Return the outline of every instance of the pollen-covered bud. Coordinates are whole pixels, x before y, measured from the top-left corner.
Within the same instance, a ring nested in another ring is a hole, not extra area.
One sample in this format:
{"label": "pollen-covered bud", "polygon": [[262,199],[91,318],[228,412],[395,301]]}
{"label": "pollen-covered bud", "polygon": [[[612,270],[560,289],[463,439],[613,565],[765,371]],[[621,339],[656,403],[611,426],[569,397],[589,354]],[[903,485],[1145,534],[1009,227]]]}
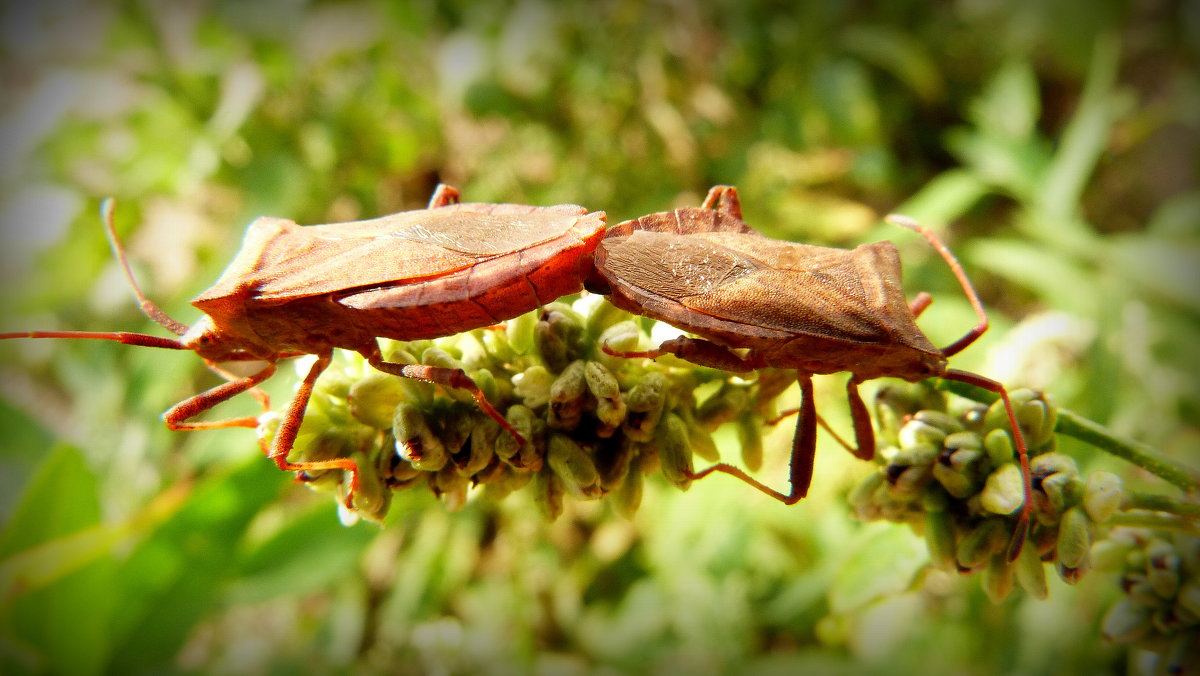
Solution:
{"label": "pollen-covered bud", "polygon": [[587,361],[584,371],[587,388],[596,400],[595,415],[600,424],[597,430],[597,435],[603,438],[611,436],[625,419],[627,408],[622,396],[617,378],[611,371],[598,361]]}
{"label": "pollen-covered bud", "polygon": [[455,467],[448,465],[434,473],[430,482],[434,492],[442,501],[448,511],[459,511],[466,503],[469,478],[459,473]]}
{"label": "pollen-covered bud", "polygon": [[540,512],[546,520],[552,522],[560,516],[563,508],[563,499],[565,488],[562,481],[557,474],[548,467],[544,467],[541,471],[536,472],[534,483],[534,497],[535,503]]}
{"label": "pollen-covered bud", "polygon": [[581,316],[566,303],[554,302],[545,306],[534,328],[534,342],[537,350],[548,367],[553,371],[560,372],[572,361],[578,359],[581,354],[581,344],[584,332],[584,324]]}
{"label": "pollen-covered bud", "polygon": [[[642,334],[635,322],[626,320],[613,325],[604,330],[597,339],[594,354],[595,359],[610,369],[618,370],[628,361],[618,354],[636,351]],[[617,354],[617,355],[611,355],[604,351],[604,347]]]}
{"label": "pollen-covered bud", "polygon": [[681,490],[686,490],[691,484],[693,472],[692,452],[686,426],[678,415],[671,413],[666,413],[656,431],[655,438],[659,452],[662,473],[667,480]]}
{"label": "pollen-covered bud", "polygon": [[495,444],[497,439],[502,433],[507,434],[494,419],[485,416],[475,419],[470,431],[469,442],[467,446],[467,453],[454,456],[459,473],[466,477],[470,477],[488,467],[495,454]]}
{"label": "pollen-covered bud", "polygon": [[984,439],[984,447],[992,465],[998,467],[1015,459],[1016,455],[1011,437],[1005,429],[991,429]]}
{"label": "pollen-covered bud", "polygon": [[586,369],[583,360],[576,360],[569,365],[551,385],[549,407],[547,418],[548,425],[554,429],[573,430],[580,421],[585,404],[585,394],[587,394]]}
{"label": "pollen-covered bud", "polygon": [[983,574],[982,587],[992,603],[999,603],[1005,599],[1013,588],[1013,567],[1009,565],[1003,553],[997,553],[990,558]]}
{"label": "pollen-covered bud", "polygon": [[989,518],[982,521],[974,528],[961,537],[958,543],[956,557],[959,566],[969,570],[981,567],[993,556],[1004,550],[1009,538],[1006,526],[1003,520],[996,518]]}
{"label": "pollen-covered bud", "polygon": [[1078,569],[1084,566],[1092,544],[1091,525],[1086,513],[1081,507],[1077,506],[1065,511],[1060,522],[1057,543],[1057,561],[1068,569]]}
{"label": "pollen-covered bud", "polygon": [[762,427],[762,421],[756,416],[744,416],[736,421],[736,428],[741,450],[743,464],[752,472],[758,472],[763,465],[764,455]]}
{"label": "pollen-covered bud", "polygon": [[392,492],[380,477],[376,464],[372,462],[362,453],[355,453],[350,456],[356,463],[359,484],[353,498],[353,507],[360,516],[374,522],[381,522],[386,515],[389,508],[392,496]]}
{"label": "pollen-covered bud", "polygon": [[745,386],[735,384],[727,381],[721,387],[718,391],[702,403],[697,410],[695,417],[697,422],[710,432],[725,423],[740,418],[746,409],[749,402],[749,394]]}
{"label": "pollen-covered bud", "polygon": [[666,376],[658,372],[651,372],[644,375],[640,381],[630,389],[626,397],[627,413],[622,429],[632,440],[646,442],[653,438],[654,430],[658,427],[665,405],[669,386]]}
{"label": "pollen-covered bud", "polygon": [[603,492],[600,481],[600,476],[592,456],[581,446],[568,436],[562,434],[552,433],[548,435],[547,456],[546,460],[550,467],[562,480],[566,488],[574,494],[587,498],[598,498]]}
{"label": "pollen-covered bud", "polygon": [[1083,492],[1082,503],[1088,514],[1094,522],[1101,523],[1108,521],[1120,508],[1124,496],[1122,479],[1113,473],[1102,471],[1094,471],[1088,477]]}
{"label": "pollen-covered bud", "polygon": [[378,372],[371,372],[351,384],[348,393],[348,401],[350,414],[361,423],[377,429],[387,429],[391,427],[395,409],[400,402],[410,402],[419,401],[421,397],[417,393],[418,387],[413,387],[409,380]]}
{"label": "pollen-covered bud", "polygon": [[1016,579],[1019,585],[1035,598],[1044,600],[1048,595],[1048,590],[1044,565],[1036,546],[1032,546],[1028,543],[1022,549],[1015,564]]}
{"label": "pollen-covered bud", "polygon": [[1021,508],[1025,501],[1024,482],[1021,470],[1015,463],[1009,462],[999,467],[988,476],[985,487],[980,495],[980,503],[983,508],[992,513],[1002,515],[1011,514]]}
{"label": "pollen-covered bud", "polygon": [[[505,419],[526,441],[524,445],[531,445],[535,413],[529,407],[517,404],[509,407]],[[510,434],[505,434],[497,436],[494,449],[497,456],[506,461],[512,463],[513,459],[521,449],[521,444]]]}
{"label": "pollen-covered bud", "polygon": [[534,409],[544,405],[550,400],[550,390],[555,378],[542,364],[535,364],[512,377],[514,394],[522,399],[525,406]]}
{"label": "pollen-covered bud", "polygon": [[635,455],[631,462],[628,472],[621,484],[611,496],[614,509],[621,516],[628,519],[632,519],[640,504],[642,496],[644,483],[644,470],[642,466],[640,455]]}
{"label": "pollen-covered bud", "polygon": [[437,471],[444,467],[449,457],[441,440],[433,431],[426,420],[424,410],[413,403],[403,402],[395,407],[392,428],[395,439],[396,452],[420,471]]}

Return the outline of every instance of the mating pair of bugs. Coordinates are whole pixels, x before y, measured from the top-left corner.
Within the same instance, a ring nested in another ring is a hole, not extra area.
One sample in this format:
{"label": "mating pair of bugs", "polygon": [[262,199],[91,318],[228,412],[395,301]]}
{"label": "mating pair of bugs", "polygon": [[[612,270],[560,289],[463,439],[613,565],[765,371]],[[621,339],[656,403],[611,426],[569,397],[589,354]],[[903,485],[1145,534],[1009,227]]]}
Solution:
{"label": "mating pair of bugs", "polygon": [[[697,337],[676,337],[647,352],[619,353],[627,357],[656,357],[669,353],[695,364],[740,373],[768,367],[796,370],[802,398],[789,466],[790,492],[775,491],[736,467],[721,462],[693,475],[696,480],[714,472],[727,472],[788,505],[805,497],[812,478],[818,417],[813,398],[812,375],[850,371],[847,391],[856,441],[855,456],[870,460],[876,451],[871,419],[857,388],[863,381],[885,376],[914,381],[935,377],[966,382],[999,394],[1006,407],[1024,476],[1024,500],[1009,556],[1016,557],[1029,525],[1031,483],[1024,441],[1006,390],[995,380],[947,367],[947,359],[975,341],[989,326],[982,305],[956,259],[931,231],[905,218],[889,219],[921,233],[949,264],[979,317],[978,324],[959,340],[939,350],[914,323],[932,299],[922,292],[909,304],[900,285],[901,267],[896,246],[882,241],[849,250],[797,244],[764,237],[744,223],[735,187],[714,186],[701,206],[651,214],[605,229],[605,214],[574,205],[540,207],[510,204],[461,203],[456,189],[440,184],[426,208],[358,222],[300,226],[289,220],[265,217],[251,223],[241,250],[214,286],[191,302],[206,315],[190,328],[172,319],[141,293],[113,228],[111,201],[104,206],[104,220],[112,246],[146,315],[179,338],[122,332],[38,331],[0,334],[0,338],[81,338],[193,351],[228,382],[176,404],[162,416],[170,430],[257,427],[257,416],[211,421],[189,419],[247,390],[268,405],[257,386],[275,373],[278,361],[306,354],[317,356],[295,395],[266,454],[283,470],[303,472],[338,469],[350,472],[349,504],[358,488],[357,464],[349,458],[296,462],[288,460],[316,380],[330,363],[334,348],[354,350],[381,372],[470,391],[481,409],[521,443],[525,442],[461,369],[384,361],[377,338],[407,341],[440,337],[497,324],[587,287],[628,312],[666,322]],[[236,361],[262,361],[266,366],[249,377],[237,377],[219,365]]]}

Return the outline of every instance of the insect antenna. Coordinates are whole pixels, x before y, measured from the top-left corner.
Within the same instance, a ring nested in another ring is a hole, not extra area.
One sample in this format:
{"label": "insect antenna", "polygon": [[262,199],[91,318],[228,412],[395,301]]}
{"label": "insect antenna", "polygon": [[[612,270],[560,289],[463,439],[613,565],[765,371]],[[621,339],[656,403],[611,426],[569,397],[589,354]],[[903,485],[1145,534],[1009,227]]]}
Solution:
{"label": "insect antenna", "polygon": [[979,297],[955,256],[931,230],[908,217],[896,214],[890,214],[883,219],[889,223],[913,230],[922,235],[944,259],[959,282],[978,318],[978,324],[961,338],[942,349],[943,356],[948,357],[955,355],[977,340],[988,328],[989,322]]}
{"label": "insect antenna", "polygon": [[114,222],[115,200],[110,197],[103,201],[101,207],[102,218],[111,248],[122,266],[126,277],[139,302],[139,307],[146,316],[176,335],[181,336],[188,332],[189,327],[171,318],[154,303],[144,295],[134,277],[123,248],[115,229]]}
{"label": "insect antenna", "polygon": [[171,349],[187,349],[180,340],[145,334],[126,332],[55,331],[27,331],[25,332],[14,332],[0,333],[0,340],[22,338],[53,338],[76,339],[111,340],[124,344]]}

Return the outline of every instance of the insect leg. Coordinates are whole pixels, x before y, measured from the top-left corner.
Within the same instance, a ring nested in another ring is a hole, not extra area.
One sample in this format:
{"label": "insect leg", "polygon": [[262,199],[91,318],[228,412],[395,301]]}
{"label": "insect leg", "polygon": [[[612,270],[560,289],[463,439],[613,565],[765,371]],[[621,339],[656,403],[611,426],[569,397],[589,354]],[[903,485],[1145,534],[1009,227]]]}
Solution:
{"label": "insect leg", "polygon": [[255,428],[258,424],[258,417],[248,416],[215,421],[185,422],[189,419],[241,393],[256,387],[275,373],[277,366],[272,361],[260,371],[248,377],[236,379],[205,391],[175,405],[163,414],[164,421],[170,430],[194,430],[239,427]]}
{"label": "insect leg", "polygon": [[[867,408],[858,391],[858,386],[862,381],[854,375],[847,384],[847,392],[852,421],[855,429],[855,445],[848,444],[821,416],[817,415],[817,423],[841,446],[857,458],[870,461],[874,458],[876,446],[872,422]],[[766,421],[767,425],[774,425],[786,418],[802,410],[798,408],[785,411],[773,419]]]}
{"label": "insect leg", "polygon": [[794,504],[806,496],[812,480],[816,445],[816,434],[817,414],[814,401],[811,375],[798,373],[797,378],[800,386],[802,399],[789,465],[789,477],[790,493],[784,494],[769,487],[750,476],[741,469],[725,463],[719,463],[691,475],[692,480],[698,480],[714,472],[723,472],[739,479],[767,495],[788,505]]}
{"label": "insect leg", "polygon": [[496,421],[521,444],[525,443],[524,437],[495,409],[475,382],[461,369],[414,364],[384,362],[377,345],[369,349],[362,352],[370,365],[380,371],[389,374],[423,381],[449,388],[464,389],[471,393],[481,410]]}
{"label": "insect leg", "polygon": [[921,313],[931,305],[933,301],[932,296],[926,292],[922,291],[909,303],[909,308],[914,318],[919,317]]}
{"label": "insect leg", "polygon": [[439,183],[429,201],[428,208],[434,208],[459,203],[461,199],[459,191],[453,187],[443,183]]}
{"label": "insect leg", "polygon": [[348,509],[353,509],[354,497],[359,489],[359,474],[356,462],[349,458],[338,458],[316,461],[290,462],[287,458],[293,447],[316,381],[331,362],[332,350],[317,355],[317,359],[300,385],[285,414],[275,435],[268,457],[275,462],[279,469],[286,471],[315,471],[333,469],[341,469],[350,472],[350,487],[344,503]]}
{"label": "insect leg", "polygon": [[1022,432],[1016,418],[1014,409],[1006,388],[999,382],[980,375],[955,369],[949,369],[940,377],[974,385],[998,394],[1003,401],[1013,434],[1023,480],[1024,499],[1017,524],[1007,550],[1007,560],[1011,562],[1017,559],[1028,534],[1030,523],[1030,514],[1032,507],[1032,482],[1027,449]]}
{"label": "insect leg", "polygon": [[[270,402],[269,395],[264,391],[257,387],[253,387],[248,390],[249,394],[261,403],[264,412],[270,411]],[[225,369],[214,363],[209,362],[205,364],[210,370],[231,382],[239,381],[241,377]]]}
{"label": "insect leg", "polygon": [[742,221],[742,213],[739,196],[736,187],[727,185],[718,185],[711,188],[701,206],[702,209],[713,209]]}
{"label": "insect leg", "polygon": [[663,342],[658,348],[646,351],[626,352],[617,352],[610,349],[605,345],[601,348],[608,355],[626,358],[649,358],[653,359],[666,354],[671,354],[695,364],[721,370],[739,373],[747,373],[763,366],[757,359],[750,357],[743,357],[733,352],[728,348],[706,340],[686,337],[678,337]]}

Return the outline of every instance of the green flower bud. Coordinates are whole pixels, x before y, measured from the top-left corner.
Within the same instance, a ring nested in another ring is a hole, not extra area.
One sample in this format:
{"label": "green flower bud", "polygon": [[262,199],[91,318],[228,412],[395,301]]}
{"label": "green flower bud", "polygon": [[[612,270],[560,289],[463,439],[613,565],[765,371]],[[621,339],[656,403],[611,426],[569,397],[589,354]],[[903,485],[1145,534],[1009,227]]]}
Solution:
{"label": "green flower bud", "polygon": [[1093,521],[1100,523],[1105,522],[1120,509],[1123,496],[1123,485],[1120,477],[1112,473],[1104,471],[1095,471],[1088,476],[1082,499],[1084,508]]}
{"label": "green flower bud", "polygon": [[[532,446],[532,436],[535,414],[530,408],[522,405],[517,404],[509,407],[505,416],[506,420],[526,441],[525,446]],[[521,451],[521,444],[510,434],[506,433],[497,436],[494,449],[497,456],[506,461],[513,462],[513,458]]]}
{"label": "green flower bud", "polygon": [[1068,506],[1078,503],[1082,490],[1082,481],[1078,475],[1066,472],[1058,472],[1042,478],[1041,487],[1042,491],[1046,496],[1046,502],[1051,512],[1038,515],[1049,523],[1053,523],[1055,517],[1059,514]]}
{"label": "green flower bud", "polygon": [[666,413],[656,430],[655,438],[659,451],[662,473],[667,480],[681,490],[686,490],[691,484],[693,471],[692,454],[686,426],[678,415],[671,413]]}
{"label": "green flower bud", "polygon": [[874,520],[875,505],[877,492],[885,485],[885,474],[881,471],[876,471],[865,476],[851,491],[848,496],[848,501],[858,518],[865,520]]}
{"label": "green flower bud", "polygon": [[762,429],[762,420],[755,416],[748,416],[737,419],[736,428],[740,444],[743,463],[749,471],[756,472],[761,469],[764,457]]}
{"label": "green flower bud", "polygon": [[635,442],[623,435],[618,438],[605,440],[598,449],[595,458],[596,465],[600,475],[600,485],[604,492],[610,492],[619,488],[631,470],[631,464],[637,452]]}
{"label": "green flower bud", "polygon": [[491,370],[483,368],[472,370],[468,375],[475,384],[483,393],[485,398],[489,401],[498,401],[501,399],[500,392],[500,386]]}
{"label": "green flower bud", "polygon": [[616,376],[598,361],[588,361],[585,366],[585,379],[588,389],[596,400],[596,416],[601,425],[597,432],[600,437],[610,437],[615,430],[624,420],[627,411]]}
{"label": "green flower bud", "polygon": [[502,432],[507,435],[496,421],[486,415],[476,419],[470,431],[469,444],[469,452],[460,460],[456,458],[456,465],[460,474],[469,478],[487,467],[494,457],[496,440]]}
{"label": "green flower bud", "polygon": [[596,348],[593,353],[596,360],[612,370],[619,370],[629,361],[625,358],[605,353],[602,348],[606,346],[615,353],[636,352],[642,333],[635,322],[626,320],[618,323],[606,329],[596,341]]}
{"label": "green flower bud", "polygon": [[918,411],[913,417],[913,419],[934,427],[945,433],[944,436],[964,431],[963,425],[950,414],[940,410],[927,410]]}
{"label": "green flower bud", "polygon": [[[620,324],[634,325],[636,331],[636,325],[628,319],[629,315],[612,304],[607,302],[602,302],[596,304],[587,315],[585,322],[585,330],[588,336],[597,337],[596,345],[605,345],[602,339],[611,328]],[[622,349],[613,348],[618,351]]]}
{"label": "green flower bud", "polygon": [[614,510],[625,519],[632,519],[640,504],[642,496],[644,480],[640,457],[636,456],[632,459],[631,467],[620,486],[612,496]]}
{"label": "green flower bud", "polygon": [[1146,548],[1149,564],[1147,568],[1147,579],[1156,594],[1163,599],[1169,600],[1174,598],[1179,589],[1180,583],[1180,558],[1171,544],[1161,540],[1153,540]]}
{"label": "green flower bud", "polygon": [[396,451],[399,455],[421,471],[438,471],[447,463],[448,455],[442,442],[433,432],[426,420],[421,408],[411,403],[403,402],[395,407],[392,426]]}
{"label": "green flower bud", "polygon": [[988,560],[988,564],[984,571],[982,581],[982,587],[992,603],[999,603],[1005,599],[1011,591],[1013,586],[1013,566],[1008,565],[1004,553],[994,555]]}
{"label": "green flower bud", "polygon": [[555,302],[545,306],[537,323],[534,328],[534,342],[537,350],[550,370],[560,372],[572,361],[580,357],[584,326],[581,316],[565,303]]}
{"label": "green flower bud", "polygon": [[642,380],[632,387],[626,396],[627,414],[623,427],[624,432],[635,441],[646,442],[651,440],[661,418],[666,401],[669,386],[665,376],[657,371],[645,374]]}
{"label": "green flower bud", "polygon": [[1032,475],[1045,477],[1055,473],[1063,472],[1073,476],[1079,474],[1076,462],[1069,456],[1058,453],[1046,453],[1030,458],[1029,464]]}
{"label": "green flower bud", "polygon": [[585,363],[581,360],[576,360],[569,365],[552,384],[550,390],[550,406],[547,419],[549,427],[567,430],[573,430],[580,421],[585,403],[584,397],[586,390]]}
{"label": "green flower bud", "polygon": [[1009,538],[1005,522],[997,518],[987,518],[959,539],[956,552],[956,558],[959,565],[966,569],[974,569],[983,565],[994,555],[1004,550]]}
{"label": "green flower bud", "polygon": [[1069,509],[1064,512],[1060,523],[1057,544],[1058,561],[1068,569],[1074,569],[1081,568],[1084,564],[1091,546],[1090,522],[1085,511],[1080,507],[1076,506]]}
{"label": "green flower bud", "polygon": [[932,475],[944,489],[948,493],[956,499],[963,500],[977,493],[979,489],[979,483],[974,476],[974,471],[969,475],[961,470],[944,463],[939,462],[932,465]]}
{"label": "green flower bud", "polygon": [[988,476],[985,486],[980,496],[980,503],[983,508],[992,513],[1002,515],[1012,514],[1024,505],[1024,482],[1020,467],[1011,462],[999,467]]}
{"label": "green flower bud", "polygon": [[698,408],[696,414],[696,421],[705,429],[711,432],[721,425],[736,419],[740,417],[746,409],[749,403],[749,393],[747,387],[726,381],[717,392],[702,403]]}
{"label": "green flower bud", "polygon": [[1015,565],[1015,573],[1018,584],[1027,592],[1036,599],[1042,600],[1048,597],[1048,589],[1044,565],[1036,547],[1027,542],[1027,546],[1023,547]]}
{"label": "green flower bud", "polygon": [[988,456],[993,466],[998,467],[1013,460],[1016,456],[1012,440],[1006,430],[1000,429],[993,429],[985,436],[984,445]]}
{"label": "green flower bud", "polygon": [[922,445],[927,445],[940,447],[947,435],[944,429],[925,421],[914,418],[905,423],[900,429],[898,437],[901,448]]}
{"label": "green flower bud", "polygon": [[448,511],[455,512],[461,510],[466,503],[469,478],[459,473],[455,467],[449,465],[434,473],[431,482],[431,486],[436,494],[442,501]]}
{"label": "green flower bud", "polygon": [[406,379],[379,372],[371,372],[353,383],[349,388],[348,399],[349,409],[352,416],[361,423],[377,429],[387,429],[391,427],[395,408],[402,401],[414,402],[421,401],[420,397],[411,396],[417,388],[412,388],[410,383],[405,383]]}
{"label": "green flower bud", "polygon": [[933,465],[939,452],[937,447],[927,444],[920,444],[902,448],[893,457],[886,469],[886,476],[896,492],[907,495],[916,495],[927,485],[933,476],[932,471]]}
{"label": "green flower bud", "polygon": [[535,503],[542,515],[547,521],[552,522],[560,516],[563,508],[563,497],[565,489],[562,481],[555,472],[546,467],[536,473],[534,489]]}
{"label": "green flower bud", "polygon": [[547,403],[550,398],[550,389],[555,377],[541,364],[536,364],[513,376],[514,394],[521,398],[525,406],[531,408],[537,408]]}
{"label": "green flower bud", "polygon": [[1177,595],[1177,603],[1180,611],[1190,614],[1192,618],[1200,618],[1200,577],[1192,577],[1185,582],[1180,588]]}
{"label": "green flower bud", "polygon": [[505,323],[505,334],[508,342],[514,351],[521,354],[527,354],[533,351],[535,342],[534,340],[535,326],[538,322],[538,312],[529,312],[521,315]]}
{"label": "green flower bud", "polygon": [[587,498],[595,498],[602,495],[599,472],[591,455],[571,438],[561,434],[551,433],[548,440],[547,461],[550,467],[563,480],[564,486],[574,494]]}
{"label": "green flower bud", "polygon": [[534,479],[535,471],[517,469],[505,463],[500,463],[502,470],[496,480],[488,482],[485,486],[485,494],[490,500],[498,501],[503,499],[513,492],[522,489]]}
{"label": "green flower bud", "polygon": [[932,565],[943,570],[951,571],[956,569],[956,549],[952,515],[944,510],[926,511],[925,520],[924,538],[929,552]]}
{"label": "green flower bud", "polygon": [[392,493],[381,478],[376,465],[361,453],[354,453],[351,457],[357,465],[359,485],[353,500],[355,510],[361,517],[374,522],[381,522],[386,515],[390,506]]}
{"label": "green flower bud", "polygon": [[1151,619],[1151,608],[1136,603],[1127,598],[1119,601],[1107,612],[1102,622],[1102,633],[1110,641],[1121,643],[1129,643],[1138,641],[1147,635],[1152,628]]}

